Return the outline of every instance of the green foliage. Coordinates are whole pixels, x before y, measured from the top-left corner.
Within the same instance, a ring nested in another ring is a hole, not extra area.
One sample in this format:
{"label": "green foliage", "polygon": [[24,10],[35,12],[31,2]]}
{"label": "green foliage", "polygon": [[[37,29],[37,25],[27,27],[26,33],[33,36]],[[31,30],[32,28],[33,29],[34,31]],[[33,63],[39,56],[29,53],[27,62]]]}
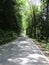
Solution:
{"label": "green foliage", "polygon": [[48,0],[41,0],[41,2],[40,11],[38,6],[33,4],[33,6],[31,3],[30,9],[30,13],[27,20],[28,22],[27,35],[30,35],[28,36],[39,40],[41,40],[39,41],[45,40],[47,44],[49,36],[49,4]]}
{"label": "green foliage", "polygon": [[0,29],[0,45],[10,42],[12,40],[16,39],[17,37],[17,35],[15,31],[11,30],[4,30]]}
{"label": "green foliage", "polygon": [[39,13],[38,7],[35,5],[31,5],[30,8],[31,11],[28,18],[28,26],[27,30],[30,31],[28,33],[30,37],[35,38],[36,38],[36,33],[37,21],[36,22],[37,16]]}
{"label": "green foliage", "polygon": [[28,3],[31,1],[27,0],[28,1],[24,0],[7,0],[3,1],[5,0],[0,0],[0,38],[1,43],[3,43],[3,42],[4,41],[7,40],[13,39],[13,37],[14,39],[13,34],[15,34],[16,32],[17,36],[22,32],[25,30],[26,30],[26,34],[30,37],[40,40],[40,41],[45,40],[46,40],[46,44],[49,38],[49,1],[47,0],[41,0],[41,5],[39,6],[32,4]]}
{"label": "green foliage", "polygon": [[[25,2],[24,4],[25,0],[7,0],[3,1],[5,0],[0,0],[0,37],[1,41],[0,39],[0,44],[4,44],[4,42],[7,42],[13,39],[14,37],[15,39],[15,33],[17,37],[21,32],[22,26],[22,18],[23,18],[22,14],[22,10],[25,4]],[[22,8],[22,6],[23,6],[23,7]],[[14,35],[13,36],[13,34],[14,34]]]}
{"label": "green foliage", "polygon": [[[2,28],[2,29],[12,29],[12,30],[17,30],[16,33],[19,33],[21,31],[21,19],[22,19],[21,13],[20,12],[21,12],[20,5],[16,0],[9,0],[9,1],[7,0],[4,1],[3,0],[0,3],[2,4],[0,5],[0,9],[3,10],[0,12],[1,16],[0,16],[0,28]],[[1,9],[2,8],[2,9]]]}

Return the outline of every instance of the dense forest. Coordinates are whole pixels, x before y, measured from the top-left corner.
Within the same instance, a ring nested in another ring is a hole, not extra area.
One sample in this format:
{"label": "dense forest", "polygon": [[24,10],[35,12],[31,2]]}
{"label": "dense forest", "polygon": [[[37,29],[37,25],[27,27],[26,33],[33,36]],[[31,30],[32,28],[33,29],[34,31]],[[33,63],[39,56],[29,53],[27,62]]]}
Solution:
{"label": "dense forest", "polygon": [[49,0],[40,0],[40,1],[39,5],[37,2],[37,4],[33,4],[33,0],[0,0],[0,44],[3,44],[8,42],[12,40],[17,38],[22,32],[23,34],[23,31],[26,31],[26,35],[27,35],[31,38],[36,39],[40,41],[43,41],[44,40],[46,44],[49,42]]}
{"label": "dense forest", "polygon": [[[31,6],[30,4],[30,9],[31,13],[29,15],[28,19],[27,19],[29,23],[30,22],[29,24],[28,22],[27,32],[27,33],[29,36],[29,37],[40,40],[40,41],[45,40],[46,42],[46,44],[49,40],[49,1],[47,0],[40,0],[41,2],[41,4],[39,5],[35,5],[37,4],[33,5],[33,3]],[[31,2],[32,2],[32,1],[31,0]]]}
{"label": "dense forest", "polygon": [[14,39],[20,34],[22,25],[21,21],[22,19],[21,8],[20,7],[22,6],[19,6],[24,4],[22,2],[17,0],[18,1],[14,0],[0,0],[0,44],[3,44],[10,41]]}

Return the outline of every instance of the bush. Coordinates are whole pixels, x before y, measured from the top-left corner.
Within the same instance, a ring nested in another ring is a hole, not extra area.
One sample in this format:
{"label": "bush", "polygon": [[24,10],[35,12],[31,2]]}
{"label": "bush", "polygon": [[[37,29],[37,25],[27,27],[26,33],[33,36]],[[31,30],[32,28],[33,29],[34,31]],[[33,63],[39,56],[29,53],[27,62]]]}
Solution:
{"label": "bush", "polygon": [[17,35],[15,31],[10,30],[6,31],[7,30],[1,30],[0,28],[0,45],[4,44],[17,38]]}

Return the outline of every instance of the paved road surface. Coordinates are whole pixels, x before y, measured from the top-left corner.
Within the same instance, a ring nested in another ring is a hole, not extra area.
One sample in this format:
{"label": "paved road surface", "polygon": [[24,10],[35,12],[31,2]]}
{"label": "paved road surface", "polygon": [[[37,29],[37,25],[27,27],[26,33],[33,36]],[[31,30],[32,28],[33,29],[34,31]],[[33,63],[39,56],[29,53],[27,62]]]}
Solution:
{"label": "paved road surface", "polygon": [[49,65],[49,61],[48,61],[47,57],[45,57],[34,43],[35,42],[33,42],[29,39],[25,37],[21,36],[19,37],[14,41],[8,44],[4,45],[0,47],[0,65]]}

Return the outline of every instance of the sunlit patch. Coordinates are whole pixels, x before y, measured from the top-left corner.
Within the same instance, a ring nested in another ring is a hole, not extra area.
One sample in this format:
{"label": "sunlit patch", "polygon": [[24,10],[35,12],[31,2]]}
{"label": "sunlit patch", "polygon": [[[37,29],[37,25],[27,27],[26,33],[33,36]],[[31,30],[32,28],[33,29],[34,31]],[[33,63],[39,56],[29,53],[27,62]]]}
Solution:
{"label": "sunlit patch", "polygon": [[32,60],[32,62],[37,62],[37,60]]}
{"label": "sunlit patch", "polygon": [[25,45],[23,46],[28,46],[30,42],[26,41],[20,41],[19,43],[21,46]]}
{"label": "sunlit patch", "polygon": [[20,63],[22,61],[18,58],[13,58],[15,59],[11,58],[13,59],[8,59],[8,61],[13,62],[15,62],[16,64],[16,62]]}
{"label": "sunlit patch", "polygon": [[[28,48],[28,50],[32,48],[30,46],[29,48],[29,43],[31,42],[25,41],[20,41],[19,45],[17,46],[21,48],[19,49],[25,50],[27,50]],[[20,50],[20,51],[21,51],[22,50]]]}
{"label": "sunlit patch", "polygon": [[38,50],[33,50],[33,52],[38,52]]}
{"label": "sunlit patch", "polygon": [[42,61],[42,63],[46,63],[48,62]]}
{"label": "sunlit patch", "polygon": [[1,62],[0,65],[2,65]]}
{"label": "sunlit patch", "polygon": [[29,57],[37,59],[40,57],[45,58],[43,55],[37,54],[31,54],[27,57]]}
{"label": "sunlit patch", "polygon": [[27,63],[29,60],[28,58],[18,58],[23,61],[21,63],[22,65]]}
{"label": "sunlit patch", "polygon": [[27,41],[20,41],[21,44],[28,43]]}
{"label": "sunlit patch", "polygon": [[36,60],[41,62],[46,63],[48,62],[49,64],[49,62],[45,56],[40,54],[31,54],[27,57],[29,58],[36,59]]}
{"label": "sunlit patch", "polygon": [[30,54],[29,56],[16,58],[9,58],[8,61],[11,62],[18,63],[22,65],[24,65],[28,63],[43,63],[41,64],[46,63],[47,63],[47,61],[43,55],[37,54]]}
{"label": "sunlit patch", "polygon": [[12,61],[12,59],[8,59],[8,61]]}
{"label": "sunlit patch", "polygon": [[24,64],[25,64],[30,60],[26,58],[16,58],[14,59],[8,59],[8,61],[13,62],[17,63],[15,62],[17,62],[23,65]]}
{"label": "sunlit patch", "polygon": [[29,54],[29,56],[27,57],[31,58],[38,59],[39,56],[36,54]]}
{"label": "sunlit patch", "polygon": [[0,55],[2,55],[1,53]]}

